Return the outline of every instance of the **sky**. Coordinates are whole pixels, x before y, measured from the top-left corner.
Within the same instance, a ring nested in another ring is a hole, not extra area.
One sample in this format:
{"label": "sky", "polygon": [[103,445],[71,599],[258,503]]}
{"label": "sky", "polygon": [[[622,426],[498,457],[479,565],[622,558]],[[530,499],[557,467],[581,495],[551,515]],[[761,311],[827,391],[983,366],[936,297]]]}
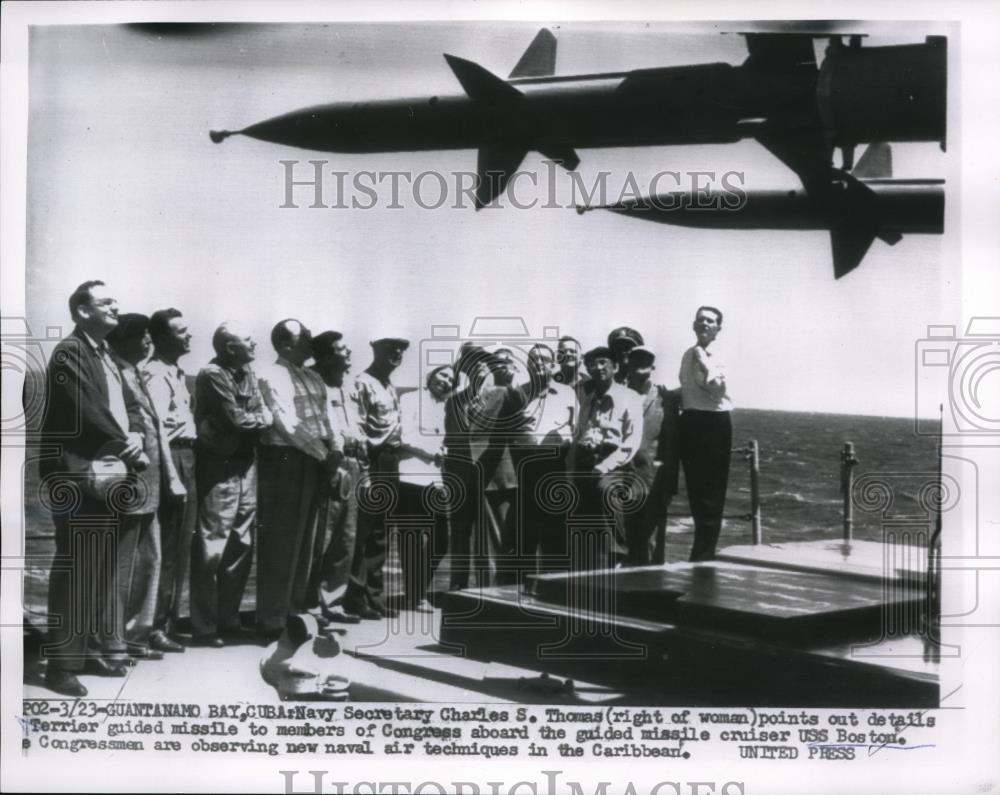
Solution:
{"label": "sky", "polygon": [[[295,179],[311,177],[310,159],[324,160],[328,171],[434,171],[448,175],[475,170],[475,150],[353,155],[310,152],[239,136],[213,145],[208,130],[237,129],[291,110],[328,102],[462,93],[442,53],[468,58],[506,77],[537,31],[538,24],[468,23],[236,25],[186,28],[181,34],[108,25],[34,27],[30,37],[27,264],[27,314],[31,329],[70,325],[65,300],[77,283],[96,277],[110,284],[124,312],[181,308],[194,336],[192,353],[181,362],[192,373],[211,358],[211,333],[224,318],[246,322],[259,342],[259,359],[270,358],[268,335],[275,321],[295,316],[314,331],[341,330],[354,352],[355,372],[368,365],[370,339],[402,334],[415,342],[395,380],[404,386],[416,383],[435,326],[456,327],[464,339],[480,318],[515,318],[508,325],[525,336],[493,335],[520,345],[569,333],[591,348],[619,325],[636,327],[657,354],[657,378],[672,387],[683,350],[693,343],[691,319],[701,303],[722,307],[726,317],[718,343],[727,358],[732,396],[737,407],[913,416],[915,349],[930,325],[955,321],[961,273],[954,223],[943,236],[907,236],[893,248],[877,240],[858,270],[835,282],[827,232],[712,231],[665,226],[595,211],[581,216],[568,208],[421,209],[403,190],[399,208],[388,207],[391,191],[383,184],[374,209],[310,208],[311,189],[296,189],[297,209],[280,207],[285,200],[285,160],[297,160]],[[550,26],[558,39],[557,75],[712,62],[738,64],[747,56],[743,37],[692,26],[577,23]],[[579,176],[586,185],[607,170],[612,193],[630,171],[642,186],[659,170],[741,172],[747,189],[795,188],[796,176],[753,140],[737,144],[580,150]],[[960,147],[922,143],[894,145],[895,176],[957,178]],[[892,37],[872,36],[868,45],[921,42],[925,32],[914,27]],[[549,173],[535,152],[521,166],[537,173],[544,197]],[[560,170],[552,187],[563,202],[570,195],[570,178]]]}

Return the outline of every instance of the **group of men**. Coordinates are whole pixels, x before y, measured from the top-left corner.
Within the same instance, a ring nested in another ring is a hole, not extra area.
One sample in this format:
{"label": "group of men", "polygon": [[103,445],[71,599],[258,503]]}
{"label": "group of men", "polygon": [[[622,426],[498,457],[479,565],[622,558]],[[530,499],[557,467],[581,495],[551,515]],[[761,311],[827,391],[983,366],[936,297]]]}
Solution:
{"label": "group of men", "polygon": [[[350,377],[351,351],[336,330],[315,335],[297,319],[281,320],[271,331],[274,360],[253,367],[257,347],[249,332],[231,321],[218,326],[212,338],[215,357],[196,376],[193,396],[179,361],[191,348],[183,313],[171,308],[145,315],[118,313],[117,301],[101,281],[80,284],[68,301],[75,328],[53,351],[47,370],[47,410],[42,433],[56,452],[41,461],[41,476],[55,524],[56,553],[50,579],[46,685],[59,694],[86,695],[77,675],[125,676],[129,664],[185,651],[178,637],[179,602],[189,581],[191,644],[220,648],[231,641],[274,640],[290,616],[308,611],[324,622],[354,623],[393,616],[384,581],[388,531],[395,528],[404,580],[403,609],[431,612],[426,595],[439,562],[450,555],[450,587],[513,583],[536,571],[585,570],[663,561],[663,530],[682,461],[696,529],[692,560],[712,558],[721,525],[731,441],[730,405],[723,367],[710,349],[723,317],[712,307],[700,307],[693,326],[699,342],[683,355],[679,390],[669,390],[653,381],[655,356],[635,329],[616,328],[605,345],[584,353],[572,337],[530,348],[522,371],[513,348],[464,345],[454,362],[432,368],[418,389],[400,396],[391,378],[410,344],[402,335],[372,341],[373,363],[362,373]],[[254,559],[257,567],[256,627],[244,627],[239,610]]]}

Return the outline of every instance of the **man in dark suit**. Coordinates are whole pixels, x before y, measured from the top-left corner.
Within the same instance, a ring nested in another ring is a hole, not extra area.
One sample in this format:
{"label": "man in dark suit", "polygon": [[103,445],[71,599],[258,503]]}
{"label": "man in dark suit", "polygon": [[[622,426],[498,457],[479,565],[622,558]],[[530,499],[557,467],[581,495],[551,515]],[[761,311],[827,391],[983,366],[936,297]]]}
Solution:
{"label": "man in dark suit", "polygon": [[123,388],[122,375],[103,340],[118,323],[117,301],[101,281],[88,281],[80,285],[69,298],[69,310],[76,327],[53,351],[47,370],[47,411],[43,426],[44,441],[58,446],[58,455],[43,460],[40,472],[54,519],[56,549],[49,585],[50,641],[41,651],[47,659],[46,687],[65,696],[82,697],[88,692],[76,676],[81,673],[124,677],[127,663],[121,614],[116,605],[116,550],[121,490],[101,491],[87,471],[103,456],[115,456],[134,470],[146,463],[138,407],[132,394]]}
{"label": "man in dark suit", "polygon": [[[508,510],[516,501],[516,478],[508,446],[511,424],[507,423],[514,410],[509,375],[512,371],[510,358],[467,343],[462,347],[456,366],[456,373],[463,375],[467,382],[466,386],[450,395],[445,405],[445,445],[447,452],[444,463],[446,479],[461,485],[451,506],[451,534],[450,539],[451,571],[450,590],[459,590],[469,588],[471,572],[475,569],[479,587],[491,585],[496,578],[508,579],[516,564],[507,553],[503,539],[514,539],[513,520],[517,515]],[[504,535],[506,527],[513,528]]]}

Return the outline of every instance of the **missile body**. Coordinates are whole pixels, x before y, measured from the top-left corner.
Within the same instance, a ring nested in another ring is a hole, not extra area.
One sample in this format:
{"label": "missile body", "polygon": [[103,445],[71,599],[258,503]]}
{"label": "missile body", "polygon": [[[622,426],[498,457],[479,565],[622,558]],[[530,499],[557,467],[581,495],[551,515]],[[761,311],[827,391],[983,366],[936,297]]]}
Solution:
{"label": "missile body", "polygon": [[547,147],[588,148],[736,142],[761,127],[746,120],[764,118],[814,92],[815,75],[804,75],[791,83],[783,79],[777,90],[758,79],[752,79],[739,67],[717,64],[644,70],[630,73],[587,76],[566,81],[505,82],[468,62],[449,59],[457,73],[465,68],[473,78],[488,75],[468,96],[422,97],[355,103],[336,103],[299,110],[246,127],[241,133],[257,139],[319,151],[354,153],[467,149],[499,142],[542,151]]}
{"label": "missile body", "polygon": [[507,81],[471,61],[444,55],[465,95],[419,97],[379,101],[325,104],[298,110],[251,125],[237,132],[212,131],[213,142],[236,134],[319,152],[366,153],[463,149],[479,149],[477,207],[494,200],[528,152],[534,150],[572,170],[580,163],[575,148],[592,148],[731,143],[752,136],[799,175],[807,189],[815,189],[825,182],[833,148],[840,145],[850,161],[855,144],[875,141],[945,141],[946,40],[930,37],[925,44],[864,48],[831,44],[821,67],[817,66],[811,36],[795,34],[746,34],[750,55],[742,65],[715,63],[555,77],[555,38],[543,29]]}
{"label": "missile body", "polygon": [[[943,180],[896,179],[877,177],[863,180],[853,175],[835,170],[835,176],[828,189],[816,195],[799,190],[666,193],[599,207],[577,208],[581,212],[596,209],[606,209],[625,216],[673,225],[711,229],[774,230],[828,230],[830,234],[835,277],[840,278],[857,267],[876,238],[893,246],[906,234],[943,234],[945,195]],[[867,151],[855,170],[856,174],[880,170],[891,171],[891,152],[886,144],[875,144]]]}
{"label": "missile body", "polygon": [[[506,81],[470,60],[444,55],[465,95],[317,105],[256,123],[237,132],[212,131],[215,143],[237,134],[318,152],[362,153],[478,149],[475,203],[477,210],[495,200],[529,151],[535,151],[573,171],[581,162],[575,148],[625,147],[730,143],[752,137],[796,173],[806,192],[757,191],[735,208],[730,195],[687,197],[683,194],[666,194],[605,207],[619,213],[669,224],[714,228],[775,229],[830,229],[837,278],[856,267],[876,236],[893,245],[904,232],[938,233],[942,232],[944,192],[940,182],[891,180],[890,141],[946,143],[947,39],[929,36],[923,44],[863,48],[858,36],[847,47],[833,35],[821,65],[817,64],[812,34],[746,33],[749,56],[741,65],[715,63],[555,77],[555,37],[542,29]],[[862,161],[852,175],[855,145],[871,143]],[[832,168],[833,149],[843,151],[842,169]]]}
{"label": "missile body", "polygon": [[[667,193],[594,209],[607,209],[622,215],[673,225],[709,229],[776,230],[828,230],[840,221],[857,219],[860,209],[847,190],[836,191],[821,199],[811,197],[801,190],[783,191],[755,191],[734,193],[706,192],[702,193],[684,192]],[[882,180],[861,183],[873,193],[877,204],[879,226],[901,233],[939,234],[943,232],[944,204],[944,182],[939,180]]]}

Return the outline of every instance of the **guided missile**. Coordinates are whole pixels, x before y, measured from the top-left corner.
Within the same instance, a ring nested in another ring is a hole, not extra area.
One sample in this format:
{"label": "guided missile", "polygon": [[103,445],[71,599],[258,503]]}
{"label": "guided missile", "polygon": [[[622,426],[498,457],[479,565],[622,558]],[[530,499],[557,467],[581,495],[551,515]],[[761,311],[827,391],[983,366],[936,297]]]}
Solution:
{"label": "guided missile", "polygon": [[868,148],[851,173],[834,169],[828,190],[812,194],[799,190],[771,191],[673,192],[606,205],[577,208],[580,213],[596,209],[606,209],[629,217],[673,225],[713,229],[830,230],[835,278],[839,278],[857,267],[876,237],[894,246],[904,234],[942,234],[944,225],[944,181],[933,179],[892,179],[891,148],[885,144],[874,144]]}
{"label": "guided missile", "polygon": [[270,142],[325,152],[362,153],[478,149],[477,210],[498,196],[529,151],[535,151],[573,171],[579,164],[578,148],[623,147],[726,143],[753,137],[795,171],[809,192],[827,186],[834,147],[842,148],[847,169],[856,144],[877,141],[933,141],[945,144],[946,38],[930,37],[921,44],[861,48],[861,37],[852,37],[847,47],[834,35],[820,67],[815,58],[812,34],[747,33],[749,56],[741,65],[715,63],[563,76],[555,76],[556,38],[547,30],[541,30],[506,80],[471,61],[451,55],[443,55],[465,94],[323,105],[298,110],[251,125],[239,131],[211,131],[215,143],[237,133]]}

